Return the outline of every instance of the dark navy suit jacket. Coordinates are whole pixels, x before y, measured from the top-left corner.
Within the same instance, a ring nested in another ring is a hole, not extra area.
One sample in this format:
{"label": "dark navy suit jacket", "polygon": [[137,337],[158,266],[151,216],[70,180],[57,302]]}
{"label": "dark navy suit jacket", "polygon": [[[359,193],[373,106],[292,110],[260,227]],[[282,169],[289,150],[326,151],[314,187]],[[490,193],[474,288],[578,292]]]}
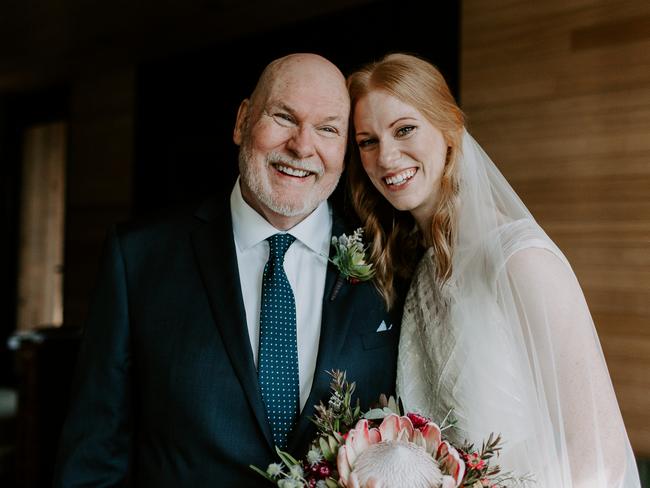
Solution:
{"label": "dark navy suit jacket", "polygon": [[[211,199],[195,213],[180,214],[144,225],[133,224],[113,229],[107,241],[105,259],[84,334],[70,412],[62,433],[55,477],[55,487],[102,487],[127,485],[141,487],[262,487],[266,482],[249,468],[250,463],[263,468],[276,460],[271,433],[262,402],[246,324],[234,245],[229,205]],[[319,349],[312,392],[289,441],[289,452],[303,457],[316,429],[310,421],[314,405],[328,398],[330,377],[325,372],[335,368],[347,371],[349,380],[355,381],[362,408],[377,400],[379,394],[394,392],[399,317],[390,317],[372,283],[345,284],[334,300],[329,299],[337,277],[336,267],[328,265]],[[333,233],[339,235],[346,230],[335,217]],[[382,320],[393,327],[388,331],[377,332]]]}

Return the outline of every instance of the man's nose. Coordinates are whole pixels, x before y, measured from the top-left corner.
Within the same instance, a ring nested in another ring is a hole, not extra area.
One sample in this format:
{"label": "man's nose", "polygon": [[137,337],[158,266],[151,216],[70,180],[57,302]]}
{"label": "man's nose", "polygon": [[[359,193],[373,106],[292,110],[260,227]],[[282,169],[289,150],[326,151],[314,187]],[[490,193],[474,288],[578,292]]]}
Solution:
{"label": "man's nose", "polygon": [[298,159],[304,159],[313,155],[315,151],[312,132],[309,127],[300,126],[302,127],[296,127],[286,145],[287,149],[291,151]]}

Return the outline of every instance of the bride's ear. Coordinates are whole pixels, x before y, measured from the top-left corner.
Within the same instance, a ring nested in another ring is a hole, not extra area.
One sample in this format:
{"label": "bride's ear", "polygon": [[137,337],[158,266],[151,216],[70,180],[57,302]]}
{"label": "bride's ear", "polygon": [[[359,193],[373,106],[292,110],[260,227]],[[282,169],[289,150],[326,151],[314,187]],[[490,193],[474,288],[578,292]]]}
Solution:
{"label": "bride's ear", "polygon": [[446,167],[449,163],[451,158],[452,150],[452,146],[448,144],[445,159],[445,165]]}

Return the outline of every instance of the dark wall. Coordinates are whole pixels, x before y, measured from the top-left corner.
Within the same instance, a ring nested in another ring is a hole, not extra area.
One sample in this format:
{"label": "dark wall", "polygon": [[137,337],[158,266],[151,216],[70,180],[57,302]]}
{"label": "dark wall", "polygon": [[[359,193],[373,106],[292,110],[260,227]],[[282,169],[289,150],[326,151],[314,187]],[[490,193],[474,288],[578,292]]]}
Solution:
{"label": "dark wall", "polygon": [[0,221],[3,237],[0,241],[0,308],[3,312],[0,324],[0,384],[5,385],[14,381],[9,352],[5,345],[9,335],[13,333],[16,321],[16,306],[18,242],[18,223],[19,203],[18,186],[20,174],[20,166],[16,158],[16,152],[9,114],[9,102],[5,96],[0,101]]}
{"label": "dark wall", "polygon": [[229,194],[237,174],[237,148],[232,141],[232,130],[239,102],[250,94],[261,71],[269,61],[292,52],[315,52],[333,61],[347,74],[364,63],[377,58],[390,51],[408,51],[425,57],[438,66],[446,77],[454,93],[458,93],[459,39],[459,8],[457,2],[437,2],[435,17],[427,13],[423,2],[410,2],[408,6],[392,1],[379,1],[293,25],[287,25],[252,36],[235,39],[200,50],[153,61],[140,66],[137,71],[134,194],[134,215],[149,213],[169,206],[201,199],[210,193]]}

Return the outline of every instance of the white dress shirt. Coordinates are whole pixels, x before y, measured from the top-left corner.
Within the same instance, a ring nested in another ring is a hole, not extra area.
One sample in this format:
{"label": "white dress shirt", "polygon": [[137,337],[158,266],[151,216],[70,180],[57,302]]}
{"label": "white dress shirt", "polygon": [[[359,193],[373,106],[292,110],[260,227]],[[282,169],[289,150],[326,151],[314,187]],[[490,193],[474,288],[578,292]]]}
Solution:
{"label": "white dress shirt", "polygon": [[[332,217],[329,205],[325,200],[308,217],[287,232],[297,238],[285,254],[284,268],[295,297],[301,410],[306,404],[313,381],[318,350],[321,325],[322,306],[332,226]],[[233,230],[242,294],[251,346],[256,367],[258,362],[261,296],[263,272],[269,256],[269,244],[265,239],[281,231],[275,228],[243,200],[238,177],[230,197]]]}

